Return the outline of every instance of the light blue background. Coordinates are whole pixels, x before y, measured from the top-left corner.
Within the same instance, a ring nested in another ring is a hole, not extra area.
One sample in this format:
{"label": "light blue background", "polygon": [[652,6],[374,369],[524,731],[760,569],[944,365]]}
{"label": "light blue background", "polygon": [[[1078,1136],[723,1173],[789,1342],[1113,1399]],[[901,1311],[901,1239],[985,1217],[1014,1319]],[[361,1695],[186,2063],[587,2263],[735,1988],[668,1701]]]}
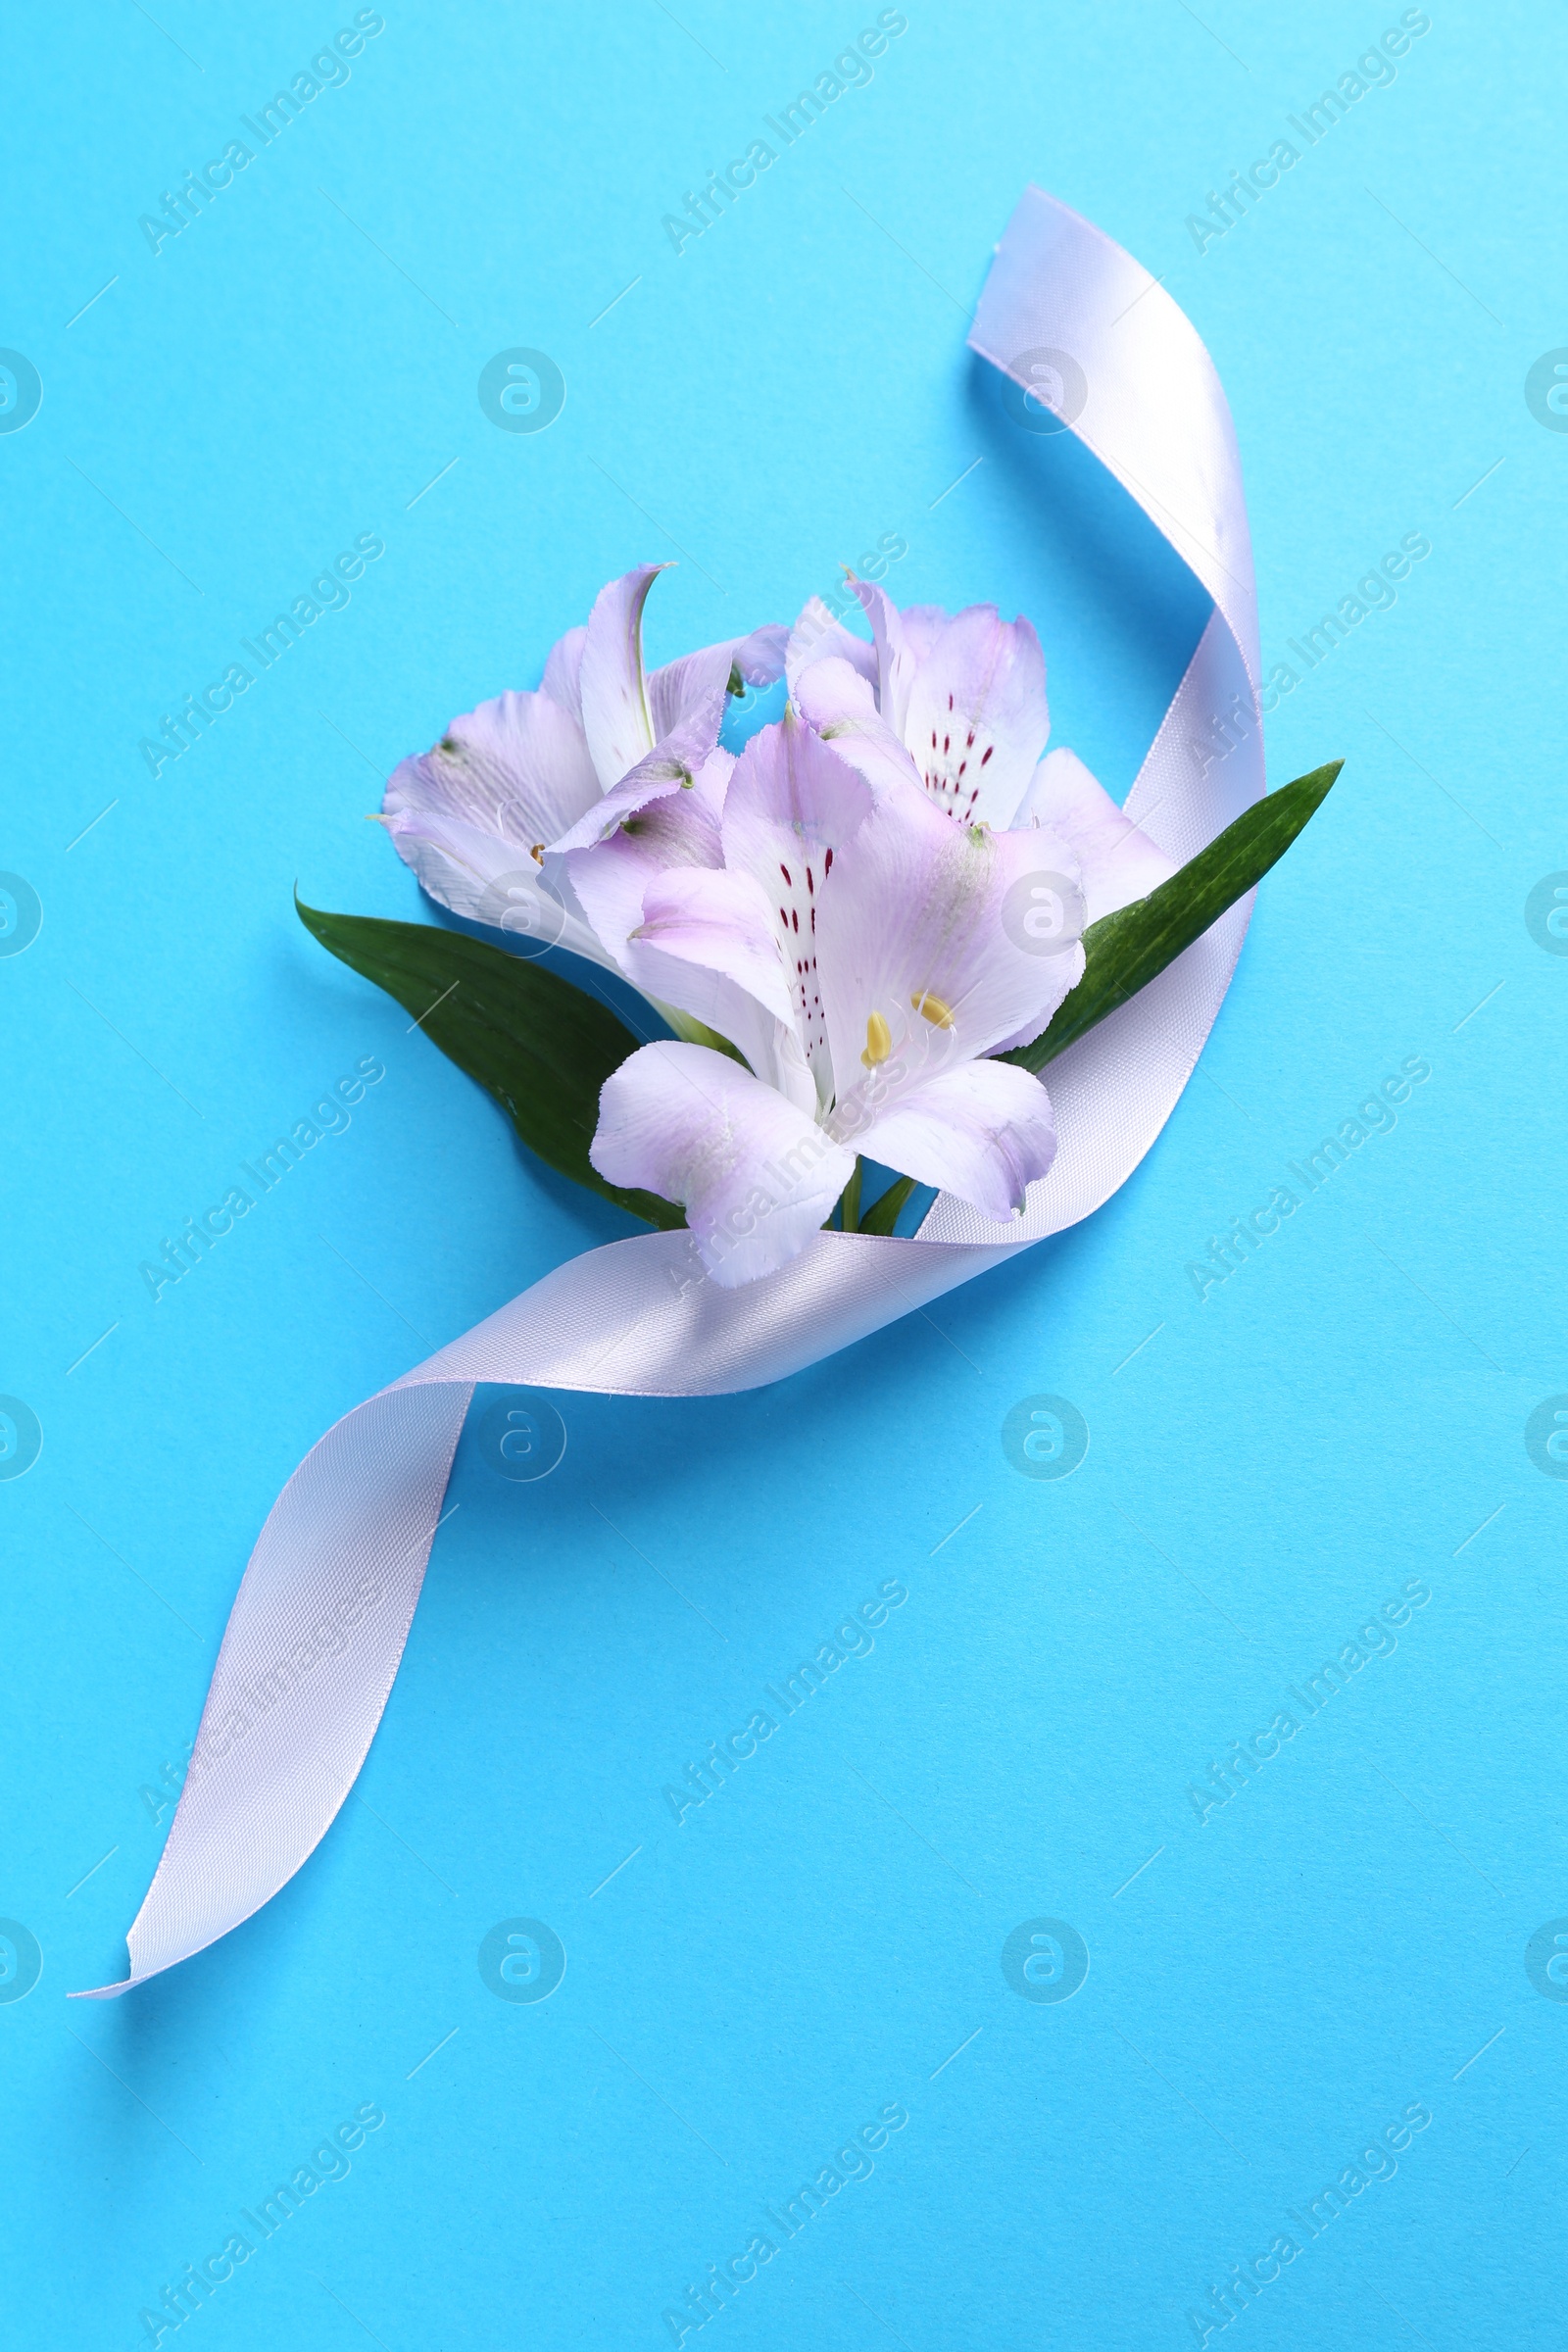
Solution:
{"label": "light blue background", "polygon": [[[1183,220],[1400,16],[1363,0],[1138,0],[975,11],[919,0],[878,66],[678,259],[660,219],[830,62],[875,10],[632,0],[611,12],[398,1],[355,67],[155,258],[136,224],[354,14],[161,0],[29,13],[12,31],[1,334],[43,377],[40,413],[1,443],[7,866],[40,894],[42,933],[1,967],[10,1171],[1,1384],[40,1417],[42,1457],[1,1493],[5,1835],[0,1905],[42,1944],[42,1980],[0,2014],[7,2099],[4,2317],[11,2341],[112,2348],[359,2104],[380,2102],[386,2126],[217,2292],[199,2327],[211,2347],[657,2347],[662,2314],[891,2101],[909,2123],[749,2285],[722,2323],[733,2348],[1181,2345],[1188,2314],[1415,2100],[1433,2124],[1236,2322],[1255,2348],[1560,2343],[1564,2007],[1532,1989],[1524,1945],[1568,1907],[1560,1778],[1565,1487],[1526,1455],[1526,1416],[1563,1389],[1562,961],[1526,932],[1527,893],[1567,862],[1561,662],[1567,443],[1526,409],[1525,373],[1568,337],[1560,167],[1565,33],[1551,10],[1438,1],[1430,33],[1229,233],[1199,254]],[[697,1404],[564,1399],[569,1450],[543,1486],[503,1482],[466,1435],[404,1667],[355,1797],[298,1880],[221,1945],[120,2004],[66,2006],[66,1990],[114,1979],[165,1833],[139,1792],[184,1753],[253,1537],[293,1464],[336,1415],[568,1255],[628,1227],[523,1159],[495,1107],[294,921],[291,886],[321,906],[433,919],[366,811],[386,769],[484,695],[536,681],[549,644],[632,562],[679,555],[649,611],[655,656],[784,616],[890,531],[898,601],[996,599],[1041,628],[1056,731],[1124,793],[1203,619],[1194,585],[1074,444],[1017,435],[963,349],[991,247],[1030,178],[1073,203],[1161,274],[1215,355],[1244,451],[1269,662],[1410,531],[1433,553],[1269,722],[1273,778],[1345,756],[1334,798],[1271,880],[1200,1068],[1147,1163],[1090,1224],[779,1389]],[[387,1077],[198,1270],[152,1303],[136,1268],[362,1055]],[[335,612],[155,782],[136,747],[360,532],[387,550]],[[1431,1080],[1252,1260],[1200,1303],[1185,1266],[1409,1054]],[[886,1579],[907,1602],[711,1801],[675,1823],[661,1792]],[[1201,1823],[1186,1792],[1413,1577],[1431,1601],[1246,1788]],[[509,345],[550,352],[568,393],[547,432],[504,435],[479,412],[478,371]],[[517,1914],[552,1924],[568,1968],[543,2005],[495,1999],[475,1966],[485,1933]],[[1020,1478],[999,1442],[1010,1406],[1043,1391],[1077,1404],[1092,1446],[1066,1482]],[[1020,2000],[999,1966],[1008,1933],[1039,1915],[1071,1922],[1092,1959],[1065,2004]]]}

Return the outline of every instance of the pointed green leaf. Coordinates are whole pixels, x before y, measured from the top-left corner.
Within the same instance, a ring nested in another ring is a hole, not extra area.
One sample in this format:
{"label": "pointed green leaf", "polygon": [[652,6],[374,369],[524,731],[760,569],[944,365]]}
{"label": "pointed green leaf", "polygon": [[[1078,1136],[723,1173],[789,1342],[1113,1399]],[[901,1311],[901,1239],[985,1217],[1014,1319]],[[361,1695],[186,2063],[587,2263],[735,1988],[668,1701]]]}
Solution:
{"label": "pointed green leaf", "polygon": [[300,919],[322,946],[405,1005],[433,1043],[497,1099],[524,1144],[557,1171],[655,1226],[672,1230],[685,1224],[682,1209],[649,1193],[611,1186],[591,1165],[587,1151],[597,1124],[600,1090],[605,1080],[640,1044],[607,1006],[542,965],[445,928],[316,910],[295,899]]}
{"label": "pointed green leaf", "polygon": [[1344,764],[1335,760],[1265,796],[1225,828],[1210,845],[1146,897],[1089,926],[1084,935],[1086,971],[1039,1039],[1003,1056],[1036,1073],[1156,976],[1257,882],[1286,851],[1325,798]]}
{"label": "pointed green leaf", "polygon": [[899,1215],[914,1188],[915,1179],[908,1176],[898,1178],[859,1218],[858,1231],[865,1233],[892,1235]]}

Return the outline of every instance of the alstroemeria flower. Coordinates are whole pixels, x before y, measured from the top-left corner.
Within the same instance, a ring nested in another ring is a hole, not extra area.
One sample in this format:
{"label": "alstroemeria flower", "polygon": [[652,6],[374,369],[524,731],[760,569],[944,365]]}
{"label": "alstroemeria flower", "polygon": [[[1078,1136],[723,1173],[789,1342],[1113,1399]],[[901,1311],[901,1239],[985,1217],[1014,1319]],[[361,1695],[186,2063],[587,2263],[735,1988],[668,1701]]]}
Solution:
{"label": "alstroemeria flower", "polygon": [[1056,1142],[1047,1090],[1021,1067],[989,1058],[1012,1038],[1038,1034],[1084,969],[1076,938],[1043,941],[1030,925],[1031,894],[1043,873],[1070,893],[1081,880],[1071,846],[1041,827],[1011,833],[951,820],[909,776],[890,775],[876,789],[794,714],[756,736],[735,764],[721,798],[705,782],[660,796],[647,821],[684,832],[699,854],[687,864],[641,859],[637,836],[567,852],[573,884],[593,919],[668,1001],[717,1030],[746,1059],[693,1043],[657,1043],[634,1054],[605,1084],[591,1159],[611,1183],[650,1189],[682,1204],[707,1267],[731,1288],[784,1264],[825,1220],[862,1153],[921,1182],[952,1190],[1002,1225],[1020,1213],[1027,1185],[1050,1168]]}
{"label": "alstroemeria flower", "polygon": [[1048,828],[1070,842],[1082,869],[1082,923],[1092,922],[1142,897],[1175,871],[1175,863],[1123,814],[1075,754],[1060,748],[1043,757],[1050,727],[1044,660],[1035,630],[1026,618],[1004,624],[995,606],[972,606],[953,615],[935,606],[897,609],[878,586],[851,580],[873,629],[869,646],[835,621],[818,599],[809,600],[791,635],[785,662],[791,693],[804,717],[879,792],[893,781],[912,779],[956,821],[998,829]]}
{"label": "alstroemeria flower", "polygon": [[455,912],[614,966],[572,895],[555,843],[635,775],[638,781],[618,805],[633,809],[659,789],[676,791],[715,750],[727,687],[736,674],[751,684],[768,683],[780,674],[787,632],[777,626],[714,645],[646,673],[640,640],[647,592],[662,565],[641,565],[603,589],[586,623],[565,633],[549,655],[539,691],[506,692],[453,722],[436,747],[398,765],[383,797],[383,818],[397,848],[430,895]]}

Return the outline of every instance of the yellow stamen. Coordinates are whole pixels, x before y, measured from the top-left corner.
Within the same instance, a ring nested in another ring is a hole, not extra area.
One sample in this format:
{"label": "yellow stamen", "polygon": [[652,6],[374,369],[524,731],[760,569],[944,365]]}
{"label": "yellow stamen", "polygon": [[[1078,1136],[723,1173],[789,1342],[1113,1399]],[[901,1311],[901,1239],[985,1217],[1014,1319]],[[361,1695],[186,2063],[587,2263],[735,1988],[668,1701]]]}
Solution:
{"label": "yellow stamen", "polygon": [[911,1006],[931,1023],[939,1028],[951,1030],[954,1026],[954,1016],[951,1008],[939,998],[928,992],[910,998]]}
{"label": "yellow stamen", "polygon": [[537,844],[532,846],[530,854],[535,862],[542,866],[544,851],[544,844]]}
{"label": "yellow stamen", "polygon": [[867,1045],[861,1056],[862,1062],[867,1068],[874,1068],[888,1059],[892,1051],[892,1034],[886,1018],[878,1011],[872,1010],[867,1021]]}

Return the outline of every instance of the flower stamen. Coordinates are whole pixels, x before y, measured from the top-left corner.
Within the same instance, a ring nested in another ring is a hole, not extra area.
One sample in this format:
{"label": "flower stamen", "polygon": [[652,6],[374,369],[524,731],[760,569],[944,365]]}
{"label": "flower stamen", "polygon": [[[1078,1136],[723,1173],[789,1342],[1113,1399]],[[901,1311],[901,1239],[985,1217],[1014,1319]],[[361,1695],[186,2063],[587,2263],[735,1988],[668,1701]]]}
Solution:
{"label": "flower stamen", "polygon": [[862,1064],[869,1069],[874,1068],[887,1060],[892,1053],[892,1036],[889,1024],[880,1011],[873,1010],[867,1018],[867,1045],[861,1055]]}
{"label": "flower stamen", "polygon": [[951,1030],[955,1025],[953,1009],[942,1000],[930,992],[923,992],[910,997],[911,1007],[934,1025],[945,1030]]}

